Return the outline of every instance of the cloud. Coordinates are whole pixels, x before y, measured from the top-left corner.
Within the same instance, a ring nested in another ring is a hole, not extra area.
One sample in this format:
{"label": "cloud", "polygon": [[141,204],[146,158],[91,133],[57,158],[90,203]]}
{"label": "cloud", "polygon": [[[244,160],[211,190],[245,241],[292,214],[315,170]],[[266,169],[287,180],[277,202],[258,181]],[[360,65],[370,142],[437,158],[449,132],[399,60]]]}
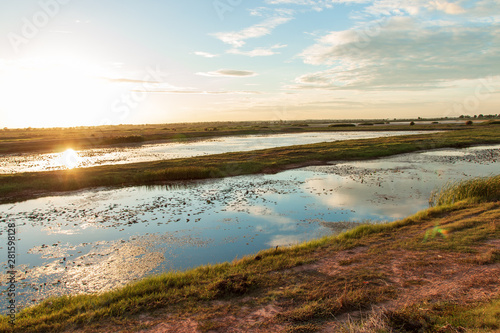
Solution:
{"label": "cloud", "polygon": [[296,79],[293,88],[308,89],[399,89],[408,90],[437,88],[449,85],[458,80],[471,80],[500,74],[500,26],[490,25],[487,29],[479,26],[447,25],[441,26],[418,21],[410,17],[393,17],[383,22],[379,21],[374,26],[363,29],[353,29],[332,32],[319,39],[317,43],[303,51],[300,55],[306,64],[321,65],[330,65],[328,69],[302,75]]}
{"label": "cloud", "polygon": [[156,84],[160,82],[154,81],[150,81],[137,79],[119,78],[112,78],[100,77],[100,79],[107,80],[105,81],[116,83],[141,83],[139,84],[146,83],[152,83]]}
{"label": "cloud", "polygon": [[453,3],[445,1],[434,1],[430,2],[430,5],[434,7],[438,10],[442,11],[448,14],[456,15],[457,14],[461,14],[465,12],[465,10],[460,6],[455,3]]}
{"label": "cloud", "polygon": [[113,78],[99,77],[99,79],[105,80],[112,83],[120,83],[129,84],[131,91],[136,92],[148,92],[152,93],[159,92],[167,92],[188,93],[193,92],[197,89],[190,87],[181,87],[173,85],[167,82],[163,82],[143,80],[138,79],[120,78]]}
{"label": "cloud", "polygon": [[252,77],[258,75],[256,72],[245,70],[220,69],[220,70],[208,72],[201,72],[195,73],[198,75],[212,77]]}
{"label": "cloud", "polygon": [[249,9],[249,14],[252,16],[269,17],[284,16],[284,17],[288,16],[292,16],[296,13],[295,10],[289,8],[277,7],[259,7],[255,8]]}
{"label": "cloud", "polygon": [[365,10],[366,14],[377,16],[397,16],[406,15],[415,16],[419,15],[421,16],[436,11],[440,11],[450,15],[462,14],[466,12],[461,6],[454,2],[449,2],[445,0],[413,0],[409,1],[399,0],[375,0]]}
{"label": "cloud", "polygon": [[267,19],[262,22],[252,26],[239,31],[227,32],[221,32],[213,34],[212,35],[220,40],[225,43],[237,48],[244,46],[246,44],[246,40],[249,39],[261,37],[269,34],[278,26],[286,23],[293,19],[291,17],[274,17]]}
{"label": "cloud", "polygon": [[191,94],[196,95],[253,95],[262,94],[261,92],[255,91],[212,91],[190,90],[132,90],[135,92],[161,93],[164,94],[176,94],[183,95],[183,94],[187,95]]}
{"label": "cloud", "polygon": [[218,55],[213,54],[206,52],[204,52],[198,51],[193,53],[196,55],[201,56],[207,58],[211,58],[218,57]]}
{"label": "cloud", "polygon": [[333,8],[335,4],[358,3],[364,3],[370,0],[266,0],[265,2],[270,5],[287,5],[308,6],[312,8],[310,9],[317,11],[321,11],[324,9],[328,9]]}
{"label": "cloud", "polygon": [[271,56],[280,53],[275,51],[277,49],[283,48],[287,47],[287,45],[277,44],[268,48],[256,48],[250,51],[243,51],[237,48],[233,48],[227,51],[227,53],[231,54],[242,55],[251,57],[262,56]]}
{"label": "cloud", "polygon": [[301,236],[293,235],[274,235],[266,244],[269,246],[273,247],[280,246],[287,246],[299,244],[307,239],[305,235],[299,235]]}

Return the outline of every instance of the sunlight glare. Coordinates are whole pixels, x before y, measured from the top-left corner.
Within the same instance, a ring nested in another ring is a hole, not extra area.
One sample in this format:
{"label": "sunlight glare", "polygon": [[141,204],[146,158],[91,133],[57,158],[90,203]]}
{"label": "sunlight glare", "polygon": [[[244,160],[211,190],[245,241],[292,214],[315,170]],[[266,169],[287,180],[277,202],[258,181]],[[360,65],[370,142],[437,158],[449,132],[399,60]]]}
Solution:
{"label": "sunlight glare", "polygon": [[67,168],[72,169],[76,167],[80,164],[81,160],[81,159],[76,151],[72,149],[67,149],[66,151],[62,153],[61,160],[61,164]]}
{"label": "sunlight glare", "polygon": [[98,72],[94,67],[76,62],[72,64],[65,63],[25,65],[11,68],[8,73],[4,73],[0,79],[0,88],[6,92],[0,106],[7,110],[7,114],[19,121],[19,127],[74,126],[93,125],[102,115],[104,107],[108,107],[110,87],[109,83],[98,77],[104,75]]}

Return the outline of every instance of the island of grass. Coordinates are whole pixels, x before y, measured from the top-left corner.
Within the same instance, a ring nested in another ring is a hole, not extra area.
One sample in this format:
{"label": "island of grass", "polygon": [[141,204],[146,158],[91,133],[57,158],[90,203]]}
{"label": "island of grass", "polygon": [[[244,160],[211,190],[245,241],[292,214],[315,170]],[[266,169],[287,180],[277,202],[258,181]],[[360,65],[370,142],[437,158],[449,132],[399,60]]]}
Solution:
{"label": "island of grass", "polygon": [[363,160],[400,154],[439,148],[461,148],[475,145],[500,143],[500,126],[485,123],[471,127],[464,125],[458,129],[437,132],[433,130],[426,134],[331,142],[275,148],[246,152],[238,152],[170,160],[114,165],[109,165],[58,171],[11,174],[0,174],[0,203],[13,202],[61,192],[107,186],[128,186],[157,184],[172,181],[214,178],[261,173],[271,173],[302,166],[323,164],[333,161],[342,161]]}
{"label": "island of grass", "polygon": [[479,178],[448,186],[431,198],[432,207],[406,219],[384,224],[365,224],[345,233],[331,236],[290,247],[269,249],[232,262],[205,266],[183,272],[173,272],[151,277],[116,290],[96,295],[68,296],[50,299],[18,313],[13,326],[7,317],[0,317],[0,331],[5,332],[159,332],[315,332],[327,329],[338,332],[491,332],[500,329],[500,291],[498,281],[500,270],[500,175],[487,178]]}

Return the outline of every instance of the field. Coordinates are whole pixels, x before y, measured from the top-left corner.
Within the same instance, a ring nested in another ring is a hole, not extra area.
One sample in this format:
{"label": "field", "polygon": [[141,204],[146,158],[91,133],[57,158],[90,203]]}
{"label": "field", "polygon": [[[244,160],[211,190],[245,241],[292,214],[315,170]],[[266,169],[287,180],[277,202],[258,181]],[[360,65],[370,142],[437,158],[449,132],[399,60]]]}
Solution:
{"label": "field", "polygon": [[391,125],[376,121],[370,124],[377,126],[355,126],[351,123],[326,121],[313,121],[281,122],[229,122],[162,124],[158,125],[127,125],[65,128],[46,128],[6,129],[0,130],[0,154],[24,153],[33,152],[45,153],[60,152],[69,148],[78,149],[101,147],[107,147],[111,145],[125,145],[158,142],[180,141],[220,136],[235,135],[291,133],[313,131],[379,131],[459,129],[466,127],[465,121],[455,124],[432,124],[409,126],[410,121],[405,125]]}
{"label": "field", "polygon": [[[500,270],[500,177],[495,176],[447,186],[429,199],[435,206],[403,220],[384,224],[365,224],[346,233],[327,237],[291,247],[276,247],[230,262],[205,266],[183,272],[170,272],[148,278],[120,289],[96,295],[69,296],[46,300],[42,304],[20,311],[13,327],[5,316],[0,318],[0,332],[128,332],[132,331],[223,332],[316,332],[322,330],[340,332],[489,332],[500,329],[500,292],[498,281]],[[500,143],[500,126],[488,123],[472,125],[438,125],[392,126],[390,130],[438,129],[447,131],[419,135],[313,144],[173,160],[24,174],[0,175],[0,202],[5,203],[69,191],[106,186],[115,187],[165,183],[182,180],[214,178],[257,173],[272,173],[301,166],[322,164],[332,161],[363,160],[430,149]],[[124,127],[111,129],[101,136],[87,129],[70,129],[60,138],[55,137],[56,130],[33,130],[33,137],[14,130],[8,138],[3,130],[0,149],[12,152],[48,151],[116,144],[132,145],[167,139],[172,133],[160,135],[161,128]],[[183,139],[217,135],[323,130],[359,130],[358,126],[324,127],[285,124],[261,125],[250,123],[240,128],[217,124],[202,129],[190,123],[190,129],[177,127]],[[363,127],[385,131],[390,129],[384,124]]]}
{"label": "field", "polygon": [[[500,271],[500,207],[499,176],[486,179],[477,179],[447,187],[435,197],[448,204],[433,207],[405,219],[387,224],[363,225],[345,233],[286,248],[273,248],[232,262],[206,266],[184,272],[173,272],[148,278],[120,289],[98,295],[86,295],[48,299],[43,304],[21,311],[14,326],[10,326],[4,316],[0,322],[1,332],[128,332],[133,331],[150,332],[165,331],[188,332],[314,332],[322,330],[340,332],[490,332],[500,329],[500,304],[498,278]],[[473,191],[464,196],[463,188],[485,186],[487,195]]]}
{"label": "field", "polygon": [[[491,144],[500,143],[500,126],[486,123],[473,126],[455,125],[453,130],[442,132],[429,132],[429,134],[373,139],[356,140],[267,149],[248,152],[241,152],[171,160],[119,165],[113,165],[58,171],[0,175],[0,203],[13,202],[53,193],[106,186],[124,186],[152,184],[170,181],[215,178],[248,174],[274,172],[305,165],[321,164],[331,161],[359,160],[445,147],[463,147],[481,144]],[[411,126],[411,129],[417,130],[419,126]],[[401,129],[399,125],[393,128]],[[381,129],[386,130],[384,125]]]}

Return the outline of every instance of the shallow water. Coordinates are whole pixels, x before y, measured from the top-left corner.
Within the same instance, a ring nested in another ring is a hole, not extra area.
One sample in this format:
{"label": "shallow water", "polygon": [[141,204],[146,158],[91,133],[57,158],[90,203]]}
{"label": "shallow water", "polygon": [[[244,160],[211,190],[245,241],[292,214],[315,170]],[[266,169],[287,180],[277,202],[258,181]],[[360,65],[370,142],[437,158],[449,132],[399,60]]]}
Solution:
{"label": "shallow water", "polygon": [[413,135],[425,133],[420,131],[408,132],[401,131],[393,132],[378,132],[320,132],[287,134],[231,136],[202,140],[157,144],[146,144],[136,147],[118,148],[89,149],[76,152],[72,151],[50,154],[15,154],[0,156],[0,174],[6,174],[22,172],[34,172],[64,169],[78,167],[90,167],[99,165],[122,164],[209,155],[229,152],[248,151],[286,146],[357,139],[363,139],[404,135]]}
{"label": "shallow water", "polygon": [[[17,229],[17,275],[18,303],[23,306],[36,303],[49,296],[73,293],[105,291],[148,275],[168,270],[180,270],[204,264],[227,261],[271,247],[288,245],[351,228],[361,222],[369,220],[373,222],[394,220],[407,216],[427,207],[431,192],[449,181],[498,173],[499,146],[455,150],[444,150],[402,155],[390,158],[362,162],[342,163],[291,170],[273,175],[256,175],[204,181],[177,183],[167,186],[137,187],[74,192],[67,195],[42,198],[14,204],[0,205],[1,218],[0,253],[6,253],[7,230],[6,222],[15,222]],[[7,278],[5,274],[1,277],[3,293]],[[2,273],[6,272],[6,262],[2,262]]]}

